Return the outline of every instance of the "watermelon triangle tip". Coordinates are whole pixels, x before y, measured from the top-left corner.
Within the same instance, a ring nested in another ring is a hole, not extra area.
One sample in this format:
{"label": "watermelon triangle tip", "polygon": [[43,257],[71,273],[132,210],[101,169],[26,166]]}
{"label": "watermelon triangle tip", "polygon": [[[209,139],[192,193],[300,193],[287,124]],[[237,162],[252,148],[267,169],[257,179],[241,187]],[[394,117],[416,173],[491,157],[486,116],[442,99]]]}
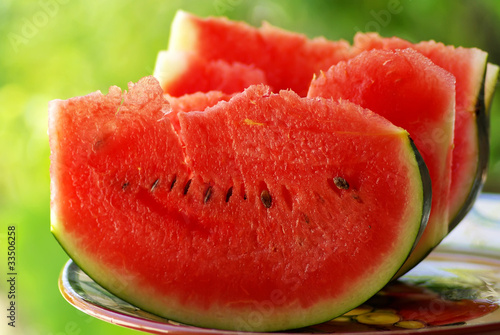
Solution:
{"label": "watermelon triangle tip", "polygon": [[195,21],[196,17],[188,12],[182,10],[178,10],[175,15],[171,25],[170,34],[167,50],[192,50],[196,48],[197,33],[197,27]]}

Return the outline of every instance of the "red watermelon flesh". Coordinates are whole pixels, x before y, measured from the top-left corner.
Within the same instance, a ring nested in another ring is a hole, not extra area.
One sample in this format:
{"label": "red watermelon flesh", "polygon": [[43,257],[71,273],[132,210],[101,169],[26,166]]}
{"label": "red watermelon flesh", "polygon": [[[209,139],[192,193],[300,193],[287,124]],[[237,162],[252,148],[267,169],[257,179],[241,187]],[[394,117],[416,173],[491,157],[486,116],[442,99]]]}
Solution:
{"label": "red watermelon flesh", "polygon": [[[229,63],[237,62],[254,66],[264,72],[268,83],[276,92],[282,89],[291,89],[301,96],[305,96],[310,82],[314,74],[322,70],[327,70],[331,65],[348,58],[350,54],[350,44],[345,41],[328,41],[323,38],[308,39],[305,35],[290,32],[277,28],[265,23],[259,28],[255,28],[242,22],[231,21],[225,18],[201,18],[182,11],[178,11],[172,24],[169,42],[168,51],[188,51],[193,52],[208,60],[223,60]],[[165,92],[174,96],[178,89],[175,85],[191,75],[191,70],[177,75],[171,89]],[[170,70],[168,64],[164,70]],[[211,90],[218,90],[212,86]]]}
{"label": "red watermelon flesh", "polygon": [[431,177],[433,194],[432,201],[432,209],[427,227],[422,238],[399,274],[405,273],[427,255],[428,251],[438,244],[448,231],[448,203],[453,144],[453,132],[455,108],[455,78],[448,72],[437,66],[428,59],[412,49],[394,51],[374,50],[364,52],[349,61],[339,63],[312,81],[308,97],[319,97],[348,100],[381,115],[409,132],[426,163]]}
{"label": "red watermelon flesh", "polygon": [[360,304],[384,286],[404,262],[429,212],[430,194],[428,175],[406,132],[377,115],[350,102],[302,98],[288,90],[272,95],[267,87],[255,86],[202,112],[179,113],[180,131],[176,132],[166,114],[171,110],[157,81],[150,77],[130,86],[128,94],[115,87],[106,96],[98,92],[82,97],[51,102],[49,112],[49,135],[51,151],[51,227],[55,236],[74,261],[95,280],[114,294],[144,309],[178,321],[201,326],[243,330],[277,330],[300,327],[330,319]]}
{"label": "red watermelon flesh", "polygon": [[482,90],[486,67],[487,53],[476,48],[468,48],[448,46],[432,41],[426,41],[415,44],[397,37],[383,38],[375,33],[357,33],[354,39],[353,50],[357,52],[374,49],[384,49],[389,50],[409,48],[413,48],[430,59],[437,65],[453,74],[456,79],[456,107],[454,147],[450,191],[449,195],[450,211],[450,229],[454,227],[460,222],[470,209],[482,186],[487,165],[489,150],[488,140],[485,130],[487,128],[486,123],[483,99],[484,92]]}
{"label": "red watermelon flesh", "polygon": [[[249,65],[236,62],[228,62],[221,60],[207,60],[192,52],[180,51],[162,51],[158,55],[154,73],[160,84],[165,92],[172,96],[180,96],[187,94],[198,92],[206,92],[214,90],[218,90],[229,94],[243,91],[244,89],[253,84],[266,84],[267,82],[264,72],[253,65]],[[189,72],[189,76],[182,75],[187,71]]]}
{"label": "red watermelon flesh", "polygon": [[192,94],[187,94],[180,97],[175,97],[165,94],[164,96],[170,105],[170,111],[166,114],[169,118],[172,125],[176,131],[180,131],[180,126],[178,118],[179,113],[183,112],[198,111],[204,111],[208,107],[214,106],[216,104],[220,101],[227,101],[233,96],[219,91],[210,91],[205,93],[201,92],[197,92]]}

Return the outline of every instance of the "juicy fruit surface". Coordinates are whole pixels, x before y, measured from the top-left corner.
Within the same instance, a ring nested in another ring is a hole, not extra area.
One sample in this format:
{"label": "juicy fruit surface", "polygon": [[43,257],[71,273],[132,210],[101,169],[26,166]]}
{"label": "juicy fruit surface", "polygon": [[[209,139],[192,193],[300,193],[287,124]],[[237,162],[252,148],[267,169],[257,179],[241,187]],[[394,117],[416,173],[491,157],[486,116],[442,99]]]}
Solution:
{"label": "juicy fruit surface", "polygon": [[[170,108],[155,80],[147,77],[131,87],[127,94],[114,87],[106,97],[98,92],[85,97],[51,102],[49,126],[51,153],[52,232],[70,255],[92,278],[115,294],[145,309],[182,322],[211,327],[248,330],[271,330],[292,328],[320,322],[341,314],[363,302],[386,284],[406,259],[426,215],[424,203],[431,195],[425,194],[417,158],[406,132],[377,115],[348,102],[300,98],[289,90],[272,95],[265,86],[255,86],[202,112],[178,113],[179,128],[177,133],[167,116]],[[261,305],[272,306],[263,313]],[[258,312],[259,319],[250,319]]]}
{"label": "juicy fruit surface", "polygon": [[366,50],[377,49],[396,50],[394,49],[410,48],[414,49],[430,59],[434,63],[454,75],[456,79],[456,105],[454,146],[450,190],[449,194],[450,214],[450,226],[454,227],[467,213],[482,187],[482,177],[487,167],[487,157],[489,153],[488,145],[483,143],[481,137],[485,127],[484,112],[482,93],[483,79],[485,74],[487,54],[483,51],[476,48],[468,48],[448,46],[432,41],[426,41],[414,44],[396,37],[384,38],[375,33],[359,33],[355,36],[353,48],[359,52]]}
{"label": "juicy fruit surface", "polygon": [[225,94],[220,91],[211,91],[206,93],[200,92],[184,95],[180,97],[175,97],[167,95],[164,96],[170,105],[170,109],[166,114],[176,131],[180,131],[180,126],[178,116],[181,112],[199,111],[203,111],[207,108],[216,105],[220,101],[226,101],[230,99],[232,95]]}
{"label": "juicy fruit surface", "polygon": [[418,263],[427,253],[429,249],[438,244],[448,231],[448,202],[450,185],[455,109],[455,78],[449,73],[434,64],[428,59],[412,49],[405,49],[401,51],[372,50],[364,52],[347,62],[341,62],[313,81],[307,96],[348,100],[369,109],[408,131],[413,139],[427,166],[431,177],[433,194],[431,214],[423,237],[402,270],[403,273]]}

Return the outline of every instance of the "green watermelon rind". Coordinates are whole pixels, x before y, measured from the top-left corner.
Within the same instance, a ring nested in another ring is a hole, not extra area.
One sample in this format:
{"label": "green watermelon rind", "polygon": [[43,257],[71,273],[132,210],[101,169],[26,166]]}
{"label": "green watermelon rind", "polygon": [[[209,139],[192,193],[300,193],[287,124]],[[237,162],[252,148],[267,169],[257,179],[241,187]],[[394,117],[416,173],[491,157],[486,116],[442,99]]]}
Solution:
{"label": "green watermelon rind", "polygon": [[[420,239],[424,232],[429,218],[432,205],[432,186],[430,174],[422,156],[420,155],[416,146],[410,136],[410,144],[416,154],[415,155],[416,159],[419,169],[422,180],[423,194],[423,206],[421,222],[420,229],[418,233],[413,246],[409,253],[408,257],[405,259],[405,263],[417,245]],[[398,272],[402,268],[404,264],[398,270]]]}
{"label": "green watermelon rind", "polygon": [[[406,231],[400,246],[404,244],[406,252],[398,252],[396,257],[388,257],[386,263],[382,264],[377,273],[367,274],[373,278],[374,285],[367,289],[364,281],[354,288],[352,292],[357,292],[356,299],[344,300],[342,304],[337,301],[323,302],[305,312],[299,308],[285,312],[258,324],[252,324],[250,317],[255,317],[255,313],[266,313],[265,308],[258,310],[252,309],[230,317],[218,318],[211,315],[201,316],[190,308],[170,299],[170,310],[168,304],[154,301],[157,296],[156,292],[147,289],[145,283],[134,281],[134,274],[119,272],[123,269],[111,269],[99,263],[99,259],[79,246],[78,237],[71,234],[65,228],[64,222],[58,216],[58,204],[53,201],[51,211],[51,231],[62,247],[78,266],[97,283],[113,294],[145,310],[182,323],[211,328],[241,330],[264,331],[281,330],[304,327],[313,323],[321,323],[342,314],[364,302],[384,286],[404,262],[410,253],[410,249],[421,232],[428,216],[430,199],[430,180],[422,159],[405,131],[401,131],[401,136],[407,137],[408,149],[401,154],[409,155],[401,158],[411,159],[410,164],[418,164],[418,169],[411,169],[412,187],[420,192],[412,193],[414,198],[413,204],[420,204],[412,209],[404,221],[406,226],[411,229]],[[52,191],[57,190],[57,180],[52,180]],[[381,267],[391,268],[391,273]],[[51,127],[55,127],[53,119]],[[270,302],[264,301],[263,306]]]}

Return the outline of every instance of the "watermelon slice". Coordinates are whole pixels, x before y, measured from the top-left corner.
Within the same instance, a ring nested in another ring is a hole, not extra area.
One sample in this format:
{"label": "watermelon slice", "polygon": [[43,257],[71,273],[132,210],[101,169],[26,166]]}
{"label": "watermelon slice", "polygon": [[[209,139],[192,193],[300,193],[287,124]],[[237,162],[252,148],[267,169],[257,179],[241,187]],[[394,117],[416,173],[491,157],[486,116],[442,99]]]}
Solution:
{"label": "watermelon slice", "polygon": [[454,149],[453,153],[452,178],[449,196],[450,210],[450,221],[448,231],[455,227],[465,216],[470,209],[482,187],[487,166],[489,151],[488,139],[485,129],[487,128],[485,115],[483,86],[486,67],[487,53],[476,48],[453,47],[431,41],[426,41],[415,44],[397,37],[383,38],[376,33],[357,33],[354,39],[353,49],[359,52],[374,49],[393,49],[413,48],[430,59],[437,65],[452,73],[456,79],[456,108]]}
{"label": "watermelon slice", "polygon": [[334,100],[346,99],[375,112],[409,132],[429,169],[433,190],[432,209],[427,227],[421,240],[401,271],[402,275],[427,255],[428,251],[438,244],[448,232],[448,204],[453,146],[453,138],[455,107],[455,78],[448,72],[444,70],[411,48],[400,51],[373,50],[364,52],[347,62],[340,62],[314,80],[311,84],[308,96],[330,98]]}
{"label": "watermelon slice", "polygon": [[51,228],[58,241],[78,265],[93,279],[114,294],[144,309],[184,323],[227,329],[265,331],[295,328],[325,321],[356,307],[378,291],[390,280],[408,256],[429,214],[430,202],[430,180],[422,160],[405,131],[377,115],[350,102],[302,98],[290,90],[271,95],[269,88],[258,85],[201,112],[178,113],[179,129],[177,133],[166,115],[171,110],[157,81],[149,76],[124,92],[113,86],[107,95],[97,92],[86,96],[50,102],[49,111],[49,136],[51,152]]}
{"label": "watermelon slice", "polygon": [[[303,35],[282,30],[265,23],[258,29],[244,23],[231,21],[225,18],[209,18],[203,19],[183,11],[178,11],[172,23],[168,48],[168,52],[188,51],[196,54],[208,61],[222,60],[230,64],[235,62],[254,66],[264,72],[268,83],[276,92],[282,89],[291,89],[302,96],[306,95],[310,81],[314,74],[322,70],[327,70],[331,65],[348,58],[350,54],[350,44],[344,40],[332,42],[322,38],[309,39]],[[166,93],[173,95],[178,95],[194,92],[182,83],[194,73],[187,67],[177,67],[175,72],[166,76],[161,73],[169,73],[171,68],[176,67],[175,63],[163,57],[164,52],[160,52],[154,74],[159,80]],[[218,90],[219,88],[211,86],[210,90]],[[225,93],[234,93],[226,90]]]}
{"label": "watermelon slice", "polygon": [[[243,91],[246,88],[252,84],[266,84],[267,82],[264,72],[252,65],[248,65],[236,62],[230,63],[220,60],[215,60],[209,61],[192,52],[182,51],[161,51],[158,56],[154,72],[156,77],[160,82],[164,91],[169,93],[172,96],[180,96],[191,93],[218,90],[229,94]],[[187,76],[181,75],[188,71],[191,75]]]}

